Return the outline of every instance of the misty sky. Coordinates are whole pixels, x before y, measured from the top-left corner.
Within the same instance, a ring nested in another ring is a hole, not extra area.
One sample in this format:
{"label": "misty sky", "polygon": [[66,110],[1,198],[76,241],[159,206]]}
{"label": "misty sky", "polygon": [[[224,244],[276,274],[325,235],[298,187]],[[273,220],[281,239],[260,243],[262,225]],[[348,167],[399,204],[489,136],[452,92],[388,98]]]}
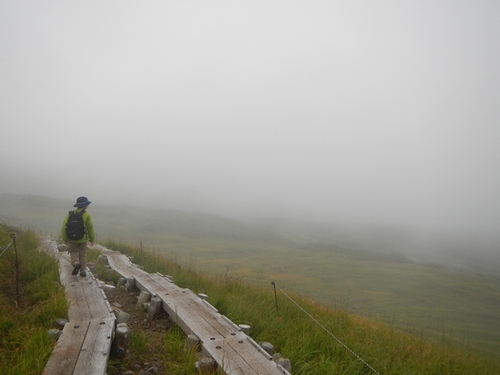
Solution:
{"label": "misty sky", "polygon": [[237,216],[242,215],[311,217],[413,224],[440,227],[482,228],[496,234],[500,223],[500,3],[495,1],[145,1],[24,1],[4,0],[0,2],[0,193],[41,194],[73,200],[83,194],[96,204],[147,204],[165,208],[182,208]]}

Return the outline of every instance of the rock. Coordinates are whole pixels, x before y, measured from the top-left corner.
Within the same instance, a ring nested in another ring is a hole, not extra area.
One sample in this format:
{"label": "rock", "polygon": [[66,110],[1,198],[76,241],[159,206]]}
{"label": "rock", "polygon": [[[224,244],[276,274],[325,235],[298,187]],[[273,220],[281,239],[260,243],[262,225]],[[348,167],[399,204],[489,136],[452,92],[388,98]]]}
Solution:
{"label": "rock", "polygon": [[151,366],[147,368],[146,367],[145,373],[154,373],[158,372],[159,369],[158,368],[156,365],[153,365]]}
{"label": "rock", "polygon": [[280,365],[286,370],[289,372],[291,372],[291,361],[287,358],[280,358],[275,362]]}
{"label": "rock", "polygon": [[110,299],[113,297],[116,292],[116,288],[113,286],[108,284],[104,284],[102,287],[103,290],[107,298]]}
{"label": "rock", "polygon": [[59,328],[64,328],[64,327],[68,322],[68,320],[63,318],[59,318],[55,320],[55,326]]}
{"label": "rock", "polygon": [[48,336],[57,340],[61,335],[62,334],[62,330],[56,329],[49,329],[47,332]]}
{"label": "rock", "polygon": [[117,324],[123,323],[127,323],[128,322],[130,318],[130,314],[127,313],[123,311],[122,311],[118,314],[117,319]]}
{"label": "rock", "polygon": [[99,254],[97,261],[100,265],[101,264],[107,265],[108,264],[108,260],[107,256],[106,256],[102,254],[100,256]]}
{"label": "rock", "polygon": [[61,244],[57,246],[57,250],[60,252],[63,252],[68,250],[68,249],[67,245],[63,244]]}
{"label": "rock", "polygon": [[274,351],[274,347],[271,343],[267,342],[260,342],[259,344],[268,354],[272,355]]}

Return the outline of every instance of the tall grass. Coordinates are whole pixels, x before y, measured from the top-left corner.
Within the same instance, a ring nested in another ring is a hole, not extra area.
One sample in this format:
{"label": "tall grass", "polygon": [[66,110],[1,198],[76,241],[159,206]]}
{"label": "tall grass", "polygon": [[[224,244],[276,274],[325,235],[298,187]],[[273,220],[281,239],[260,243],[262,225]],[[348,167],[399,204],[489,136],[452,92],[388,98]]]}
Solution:
{"label": "tall grass", "polygon": [[[40,242],[36,234],[31,231],[19,231],[0,224],[0,246],[6,246],[10,241],[10,233],[15,233],[17,249],[19,274],[17,275],[16,259],[13,244],[0,259],[0,372],[4,375],[32,375],[41,374],[52,351],[55,343],[47,334],[47,330],[53,326],[55,319],[67,317],[67,304],[64,291],[59,284],[59,271],[57,261],[49,255],[37,250]],[[15,282],[19,278],[19,285]]]}
{"label": "tall grass", "polygon": [[190,348],[187,344],[185,336],[179,328],[176,328],[169,331],[168,333],[164,335],[163,352],[164,363],[168,373],[179,375],[188,375],[195,374],[194,368],[194,364],[196,360],[196,348]]}
{"label": "tall grass", "polygon": [[[229,269],[232,274],[259,285],[267,285],[274,280],[332,308],[348,309],[351,313],[369,317],[421,336],[438,344],[454,345],[496,358],[500,349],[500,320],[497,315],[500,302],[499,253],[491,243],[490,253],[484,253],[458,236],[452,238],[394,228],[375,227],[353,228],[341,224],[295,223],[278,220],[265,220],[249,223],[206,214],[125,206],[109,206],[100,204],[91,207],[99,242],[106,238],[133,243],[142,242],[144,247],[163,254],[177,263],[207,273],[220,274]],[[60,221],[73,202],[44,197],[9,194],[0,194],[0,219],[60,236]],[[406,259],[402,254],[422,255],[417,262]],[[425,259],[435,264],[422,264]],[[431,251],[432,257],[424,256]]]}
{"label": "tall grass", "polygon": [[368,318],[353,316],[344,309],[334,309],[326,307],[280,288],[275,296],[272,286],[264,287],[251,286],[225,272],[217,276],[206,275],[182,268],[173,261],[140,249],[110,241],[104,245],[133,257],[135,263],[142,264],[147,272],[159,272],[173,276],[175,283],[181,287],[186,287],[197,293],[206,293],[209,297],[209,302],[236,324],[249,324],[252,328],[250,334],[255,341],[268,341],[274,345],[275,350],[291,360],[293,375],[330,374],[369,374],[373,373],[388,374],[460,374],[500,374],[500,361],[463,350],[457,349],[445,342],[440,345],[431,344],[423,339]]}

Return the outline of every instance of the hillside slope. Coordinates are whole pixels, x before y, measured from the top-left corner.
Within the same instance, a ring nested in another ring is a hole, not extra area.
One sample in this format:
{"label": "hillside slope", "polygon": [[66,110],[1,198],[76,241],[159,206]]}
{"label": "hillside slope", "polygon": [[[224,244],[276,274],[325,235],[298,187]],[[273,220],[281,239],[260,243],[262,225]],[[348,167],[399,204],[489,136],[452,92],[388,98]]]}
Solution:
{"label": "hillside slope", "polygon": [[[443,340],[495,356],[500,348],[500,325],[496,308],[500,303],[500,276],[481,272],[471,253],[467,253],[469,258],[452,257],[453,263],[442,265],[419,262],[405,252],[404,246],[407,233],[374,228],[370,231],[315,223],[295,223],[280,219],[269,219],[244,222],[209,214],[144,208],[131,206],[112,206],[93,204],[89,209],[94,221],[99,243],[108,239],[134,244],[162,255],[190,268],[214,275],[226,274],[241,278],[256,285],[270,285],[270,281],[276,281],[312,300],[356,314],[371,317],[438,342]],[[10,195],[2,194],[0,198],[0,220],[14,225],[24,225],[58,237],[62,218],[74,203],[45,197]],[[495,270],[496,258],[492,257],[486,262]],[[470,266],[462,263],[463,259],[470,261]]]}

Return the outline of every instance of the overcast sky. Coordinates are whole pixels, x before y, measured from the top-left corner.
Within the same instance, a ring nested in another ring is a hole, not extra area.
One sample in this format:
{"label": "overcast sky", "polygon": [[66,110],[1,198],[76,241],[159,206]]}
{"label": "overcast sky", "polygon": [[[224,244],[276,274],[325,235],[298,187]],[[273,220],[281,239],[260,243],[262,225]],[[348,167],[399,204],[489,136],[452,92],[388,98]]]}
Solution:
{"label": "overcast sky", "polygon": [[74,200],[83,194],[96,204],[143,204],[205,211],[235,216],[242,215],[311,217],[416,224],[439,227],[480,228],[497,233],[500,222],[500,1],[272,1],[22,1],[4,0],[0,2],[0,192],[39,194]]}

